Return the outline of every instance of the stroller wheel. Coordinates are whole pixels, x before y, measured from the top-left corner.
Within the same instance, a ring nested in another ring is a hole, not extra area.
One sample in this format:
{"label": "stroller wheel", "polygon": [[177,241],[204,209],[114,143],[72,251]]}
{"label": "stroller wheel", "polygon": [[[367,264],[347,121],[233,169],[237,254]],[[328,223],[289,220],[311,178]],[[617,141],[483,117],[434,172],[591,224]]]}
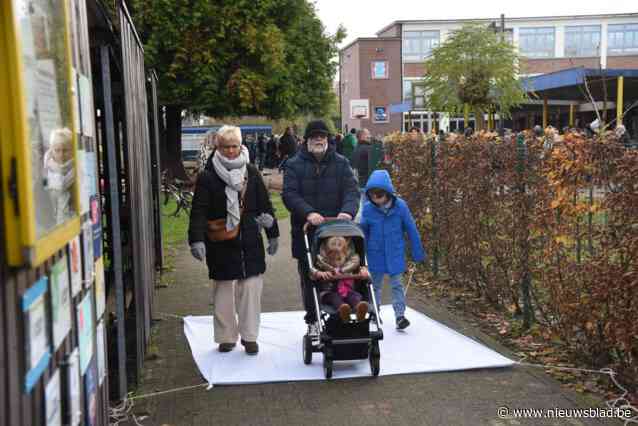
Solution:
{"label": "stroller wheel", "polygon": [[370,348],[369,357],[371,372],[374,377],[378,376],[380,371],[380,351],[379,347],[378,342],[374,342]]}
{"label": "stroller wheel", "polygon": [[333,368],[333,360],[330,358],[324,355],[323,366],[324,371],[326,379],[330,379],[332,378]]}
{"label": "stroller wheel", "polygon": [[302,346],[303,348],[303,358],[304,364],[308,365],[311,364],[312,360],[312,356],[313,352],[312,347],[312,341],[310,336],[308,335],[304,335],[303,340]]}

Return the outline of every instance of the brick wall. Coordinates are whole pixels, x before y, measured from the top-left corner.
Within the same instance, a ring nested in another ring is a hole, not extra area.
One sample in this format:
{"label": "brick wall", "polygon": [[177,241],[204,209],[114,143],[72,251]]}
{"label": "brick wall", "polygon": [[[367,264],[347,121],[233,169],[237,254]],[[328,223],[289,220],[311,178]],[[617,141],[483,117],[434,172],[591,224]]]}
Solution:
{"label": "brick wall", "polygon": [[607,68],[633,69],[638,69],[638,54],[633,56],[607,56]]}
{"label": "brick wall", "polygon": [[[399,103],[402,97],[401,74],[401,60],[400,53],[401,41],[397,39],[380,39],[373,41],[361,41],[359,46],[360,64],[359,73],[361,99],[370,99],[370,120],[360,120],[359,127],[366,127],[371,131],[372,135],[383,134],[401,129],[402,113],[390,114],[390,121],[386,123],[375,123],[373,119],[375,106],[386,106],[389,110],[390,104]],[[388,62],[388,79],[372,79],[371,63],[376,60]]]}
{"label": "brick wall", "polygon": [[408,78],[413,77],[417,77],[419,78],[424,76],[426,71],[425,63],[404,63],[404,77]]}

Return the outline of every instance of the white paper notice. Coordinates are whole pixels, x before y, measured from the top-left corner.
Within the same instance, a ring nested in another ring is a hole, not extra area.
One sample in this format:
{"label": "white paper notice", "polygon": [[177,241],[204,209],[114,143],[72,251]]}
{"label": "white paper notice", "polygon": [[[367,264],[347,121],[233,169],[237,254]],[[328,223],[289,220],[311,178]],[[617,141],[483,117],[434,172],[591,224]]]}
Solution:
{"label": "white paper notice", "polygon": [[93,137],[95,133],[93,99],[93,95],[91,81],[89,78],[79,73],[80,101],[82,121],[82,133],[86,136]]}
{"label": "white paper notice", "polygon": [[48,149],[49,139],[53,131],[61,126],[61,119],[56,80],[55,64],[53,60],[37,60],[37,100],[38,116],[41,130],[44,137],[45,148]]}
{"label": "white paper notice", "polygon": [[48,346],[46,329],[45,308],[45,304],[44,297],[40,297],[28,308],[29,324],[30,369],[36,368],[40,360],[48,351]]}
{"label": "white paper notice", "polygon": [[59,370],[56,370],[49,380],[45,390],[46,412],[46,426],[61,426],[61,408],[60,377]]}
{"label": "white paper notice", "polygon": [[69,391],[68,394],[68,405],[71,418],[70,422],[70,426],[76,426],[80,423],[82,415],[81,400],[80,374],[79,351],[77,347],[76,347],[67,359],[67,383]]}
{"label": "white paper notice", "polygon": [[98,371],[99,385],[102,385],[103,380],[106,374],[106,361],[104,333],[104,321],[100,321],[96,329],[96,336],[97,358],[97,365]]}
{"label": "white paper notice", "polygon": [[67,260],[66,255],[53,266],[51,273],[51,298],[54,351],[58,348],[71,329],[71,300],[69,284],[69,276],[67,266]]}

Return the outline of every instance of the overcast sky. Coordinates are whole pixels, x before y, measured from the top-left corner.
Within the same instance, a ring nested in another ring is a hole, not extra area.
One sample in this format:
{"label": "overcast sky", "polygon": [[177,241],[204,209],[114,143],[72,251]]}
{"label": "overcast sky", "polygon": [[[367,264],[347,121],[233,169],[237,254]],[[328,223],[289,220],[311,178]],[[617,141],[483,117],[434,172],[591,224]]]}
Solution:
{"label": "overcast sky", "polygon": [[498,18],[502,12],[508,17],[519,17],[621,13],[638,13],[638,0],[532,0],[456,0],[452,1],[402,0],[315,0],[319,16],[330,34],[334,34],[339,24],[344,24],[348,34],[341,47],[359,37],[374,37],[376,32],[392,22],[398,20],[423,19],[485,18]]}

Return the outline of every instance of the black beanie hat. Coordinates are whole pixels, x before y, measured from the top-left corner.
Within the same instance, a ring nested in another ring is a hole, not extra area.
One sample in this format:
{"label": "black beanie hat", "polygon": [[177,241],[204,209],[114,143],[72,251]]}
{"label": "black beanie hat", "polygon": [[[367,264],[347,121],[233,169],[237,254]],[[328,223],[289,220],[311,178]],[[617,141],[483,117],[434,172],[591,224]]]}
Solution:
{"label": "black beanie hat", "polygon": [[329,131],[324,121],[320,120],[316,120],[309,122],[305,130],[304,138],[307,139],[312,135],[321,134],[327,136],[329,135]]}

